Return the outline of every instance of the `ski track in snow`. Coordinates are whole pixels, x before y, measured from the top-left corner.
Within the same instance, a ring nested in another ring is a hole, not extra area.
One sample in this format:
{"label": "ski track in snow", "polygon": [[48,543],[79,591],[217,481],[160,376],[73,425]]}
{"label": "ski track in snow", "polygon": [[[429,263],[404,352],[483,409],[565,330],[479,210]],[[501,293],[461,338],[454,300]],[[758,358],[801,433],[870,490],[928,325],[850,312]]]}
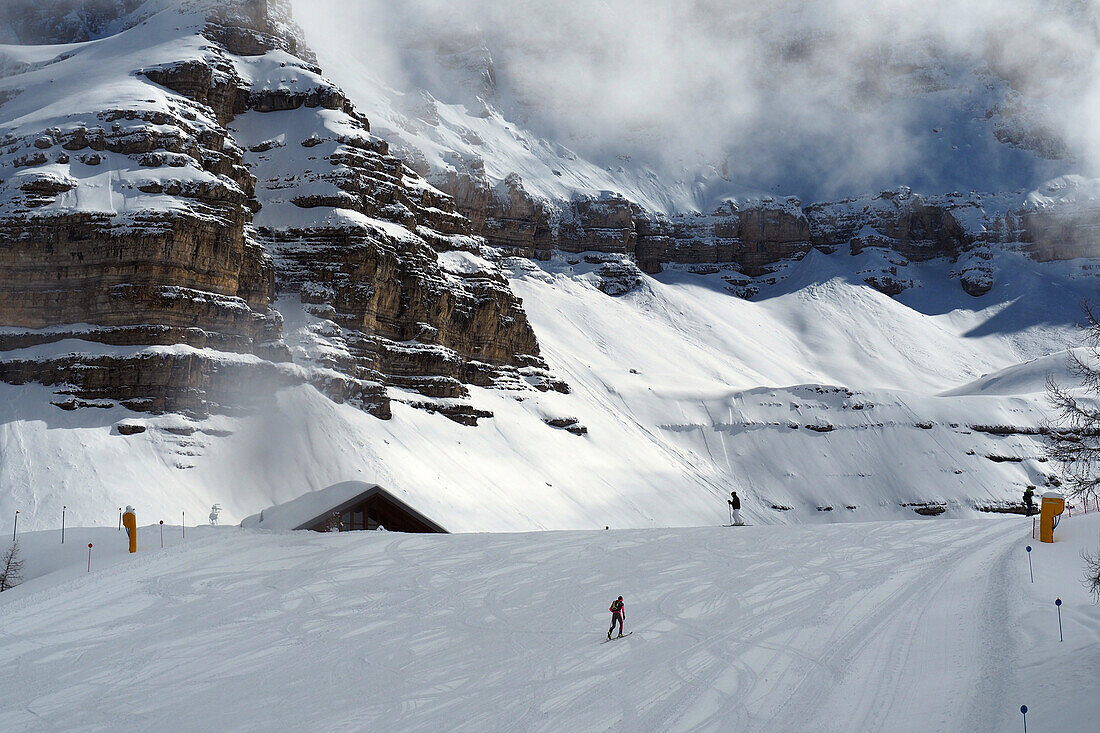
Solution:
{"label": "ski track in snow", "polygon": [[[1032,626],[1013,617],[1008,598],[1020,596],[1018,556],[1029,529],[1020,520],[992,519],[835,525],[432,536],[373,533],[268,533],[229,528],[189,530],[188,543],[129,557],[117,553],[106,568],[64,579],[37,578],[0,600],[0,730],[82,729],[247,730],[362,729],[385,723],[398,730],[889,731],[1000,731],[1017,715],[1019,651],[1028,645],[1050,647],[1050,625]],[[1030,657],[1035,675],[1096,656],[1098,608],[1068,614],[1066,624],[1085,646],[1069,658]],[[628,638],[604,646],[609,601],[620,593],[626,597]],[[73,529],[73,541],[90,531],[113,552],[117,532]],[[35,533],[25,540],[32,556],[48,534]],[[1092,520],[1076,520],[1096,536]],[[1051,682],[1057,696],[1073,691]]]}

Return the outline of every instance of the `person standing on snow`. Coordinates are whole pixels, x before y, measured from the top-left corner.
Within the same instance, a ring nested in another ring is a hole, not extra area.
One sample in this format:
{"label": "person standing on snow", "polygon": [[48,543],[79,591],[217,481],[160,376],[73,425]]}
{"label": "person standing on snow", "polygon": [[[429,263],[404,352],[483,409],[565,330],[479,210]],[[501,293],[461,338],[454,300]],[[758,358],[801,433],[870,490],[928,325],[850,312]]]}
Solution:
{"label": "person standing on snow", "polygon": [[731,497],[728,502],[732,513],[733,524],[738,525],[743,525],[744,523],[740,513],[741,505],[740,500],[735,491],[731,491]]}
{"label": "person standing on snow", "polygon": [[1033,499],[1034,493],[1034,487],[1028,485],[1023,495],[1023,499],[1025,506],[1025,516],[1031,516],[1034,512],[1034,503]]}
{"label": "person standing on snow", "polygon": [[612,633],[617,622],[619,629],[618,637],[623,637],[623,624],[625,617],[625,604],[621,595],[610,605],[609,610],[612,614],[611,625],[607,633],[608,639],[612,639]]}

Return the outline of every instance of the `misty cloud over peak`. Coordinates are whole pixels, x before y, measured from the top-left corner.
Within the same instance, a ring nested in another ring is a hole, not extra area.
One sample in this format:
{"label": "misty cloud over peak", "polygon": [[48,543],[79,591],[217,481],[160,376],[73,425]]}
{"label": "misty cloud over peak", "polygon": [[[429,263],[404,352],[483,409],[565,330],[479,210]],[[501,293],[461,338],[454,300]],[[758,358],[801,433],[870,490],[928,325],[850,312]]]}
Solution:
{"label": "misty cloud over peak", "polygon": [[975,0],[971,2],[815,0],[761,4],[744,0],[702,0],[673,4],[647,0],[535,2],[412,0],[398,4],[377,0],[296,0],[295,11],[329,76],[355,92],[355,76],[370,75],[399,96],[410,127],[422,127],[424,99],[464,106],[471,116],[484,118],[488,109],[532,135],[565,147],[603,169],[658,176],[669,185],[705,187],[699,201],[729,193],[764,192],[826,198],[907,185],[919,191],[1022,189],[1067,172],[1095,175],[1100,169],[1100,7],[1095,0]]}

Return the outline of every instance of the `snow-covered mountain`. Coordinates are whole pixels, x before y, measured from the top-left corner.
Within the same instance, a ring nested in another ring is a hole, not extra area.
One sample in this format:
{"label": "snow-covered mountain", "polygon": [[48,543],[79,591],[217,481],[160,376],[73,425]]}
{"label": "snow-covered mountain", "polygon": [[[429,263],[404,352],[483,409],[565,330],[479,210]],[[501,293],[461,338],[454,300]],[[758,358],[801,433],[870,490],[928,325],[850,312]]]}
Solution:
{"label": "snow-covered mountain", "polygon": [[[1046,374],[1064,375],[1065,351],[1078,345],[1078,303],[1096,292],[1099,184],[1091,177],[1090,148],[1063,121],[1072,73],[1045,94],[1023,94],[1041,69],[1024,75],[992,47],[967,55],[957,38],[932,43],[862,44],[856,67],[879,66],[815,91],[805,71],[850,46],[831,20],[815,35],[813,13],[795,3],[740,17],[718,47],[751,34],[771,54],[737,77],[758,105],[745,125],[686,153],[701,127],[671,134],[684,110],[608,137],[608,110],[636,110],[615,86],[621,64],[609,62],[608,105],[593,111],[592,139],[578,137],[576,108],[592,98],[586,89],[567,99],[529,66],[548,40],[578,29],[572,9],[550,36],[515,37],[478,3],[457,20],[431,3],[294,4],[259,0],[99,3],[95,17],[60,14],[65,3],[25,4],[0,57],[0,513],[19,511],[31,526],[50,526],[62,503],[84,522],[110,522],[128,502],[154,514],[200,516],[217,501],[236,519],[308,491],[351,479],[379,483],[455,530],[689,525],[721,521],[730,488],[740,489],[752,521],[776,524],[1004,509],[1028,485],[1058,481],[1042,450]],[[867,117],[846,128],[823,109],[831,90],[869,95]],[[836,136],[879,154],[890,145],[867,131],[872,123],[901,128],[897,157],[873,170]],[[808,114],[776,126],[800,99],[831,121],[813,136]],[[656,96],[654,104],[690,101],[706,117],[705,87],[687,95]],[[518,3],[512,11],[546,20],[534,4]],[[561,50],[577,63],[592,40]],[[842,158],[853,163],[850,173],[825,180]],[[1096,19],[1077,3],[1067,17]]]}

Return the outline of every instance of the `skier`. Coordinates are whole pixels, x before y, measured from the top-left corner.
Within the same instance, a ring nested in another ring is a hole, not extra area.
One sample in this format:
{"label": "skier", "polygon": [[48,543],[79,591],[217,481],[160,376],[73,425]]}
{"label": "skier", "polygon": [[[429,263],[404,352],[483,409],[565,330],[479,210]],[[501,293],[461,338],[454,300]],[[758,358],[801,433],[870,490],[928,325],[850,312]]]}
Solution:
{"label": "skier", "polygon": [[611,625],[608,631],[607,636],[609,640],[612,638],[612,633],[617,622],[619,629],[618,637],[623,637],[623,624],[625,617],[625,604],[621,595],[610,605],[609,610],[612,614]]}
{"label": "skier", "polygon": [[1034,512],[1034,503],[1033,499],[1034,493],[1034,487],[1029,485],[1026,489],[1023,495],[1023,499],[1025,506],[1025,516],[1031,516]]}
{"label": "skier", "polygon": [[730,507],[734,525],[743,525],[744,523],[740,513],[741,505],[740,500],[735,491],[731,491],[731,497],[728,502]]}

